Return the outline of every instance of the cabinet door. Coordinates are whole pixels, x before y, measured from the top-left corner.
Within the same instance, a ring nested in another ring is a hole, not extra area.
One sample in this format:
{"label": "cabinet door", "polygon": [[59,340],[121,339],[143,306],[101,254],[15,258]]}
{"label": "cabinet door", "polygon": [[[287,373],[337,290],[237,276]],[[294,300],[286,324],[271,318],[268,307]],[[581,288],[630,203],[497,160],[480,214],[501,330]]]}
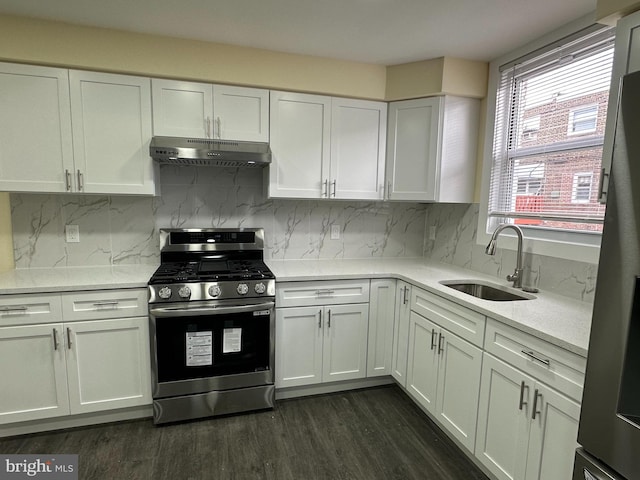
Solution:
{"label": "cabinet door", "polygon": [[534,394],[538,395],[536,404],[536,418],[531,420],[532,424],[530,435],[526,476],[526,480],[564,480],[572,477],[574,454],[577,447],[577,436],[579,421],[580,405],[538,381],[535,386]]}
{"label": "cabinet door", "polygon": [[367,376],[370,377],[387,375],[391,374],[394,325],[396,281],[387,279],[371,280],[370,290],[371,294],[369,306],[369,321],[367,359]]}
{"label": "cabinet door", "polygon": [[333,98],[331,120],[331,161],[329,182],[330,186],[329,196],[333,198],[352,199],[382,199],[383,195],[386,134],[386,118],[387,110],[386,103],[349,99]]}
{"label": "cabinet door", "polygon": [[315,384],[322,382],[323,316],[323,307],[295,307],[293,308],[276,308],[276,363],[275,372],[277,388]]}
{"label": "cabinet door", "polygon": [[442,349],[440,353],[438,378],[436,416],[449,432],[455,438],[471,452],[474,452],[482,360],[482,350],[442,328],[438,342]]}
{"label": "cabinet door", "polygon": [[329,185],[330,133],[331,97],[281,92],[271,92],[270,124],[271,138],[272,162],[269,167],[269,196],[274,197],[303,198],[318,198],[327,197]]}
{"label": "cabinet door", "polygon": [[109,320],[99,320],[64,324],[71,413],[85,413],[151,404],[150,386],[151,382],[149,346],[148,317],[143,317]]}
{"label": "cabinet door", "polygon": [[73,140],[76,171],[77,190],[89,193],[120,194],[154,194],[153,164],[149,154],[149,144],[151,137],[151,103],[150,80],[147,78],[78,71],[70,71],[70,85],[73,126]]}
{"label": "cabinet door", "polygon": [[229,86],[215,85],[213,91],[213,104],[214,114],[213,125],[215,138],[231,140],[265,142],[269,142],[269,90]]}
{"label": "cabinet door", "polygon": [[406,387],[406,380],[409,334],[411,286],[405,282],[398,281],[396,288],[395,320],[394,325],[392,363],[392,375],[397,382],[404,387]]}
{"label": "cabinet door", "polygon": [[435,414],[438,367],[438,346],[437,339],[440,328],[436,324],[413,312],[410,316],[409,329],[409,343],[407,373],[407,390],[420,404],[430,412]]}
{"label": "cabinet door", "polygon": [[438,170],[439,145],[441,118],[441,97],[436,97],[390,103],[389,111],[388,141],[387,150],[387,168],[388,198],[394,200],[407,200],[430,201],[436,200],[436,190]]}
{"label": "cabinet door", "polygon": [[532,391],[534,384],[533,379],[494,357],[485,353],[483,359],[475,456],[482,464],[500,480],[521,480],[525,478],[525,473],[530,423]]}
{"label": "cabinet door", "polygon": [[211,138],[213,133],[213,104],[212,85],[208,84],[158,79],[152,79],[153,121],[153,134],[159,136],[193,137],[198,138]]}
{"label": "cabinet door", "polygon": [[54,417],[69,414],[69,402],[67,390],[67,382],[61,324],[44,324],[25,326],[0,328],[0,375],[2,386],[0,390],[0,424]]}
{"label": "cabinet door", "polygon": [[325,307],[325,320],[324,324],[325,336],[323,350],[323,381],[326,382],[364,378],[366,374],[367,348],[368,314],[368,304],[356,304],[352,305],[338,305]]}
{"label": "cabinet door", "polygon": [[0,64],[0,191],[63,192],[72,187],[67,182],[66,171],[73,172],[73,158],[68,77],[68,70],[13,64]]}

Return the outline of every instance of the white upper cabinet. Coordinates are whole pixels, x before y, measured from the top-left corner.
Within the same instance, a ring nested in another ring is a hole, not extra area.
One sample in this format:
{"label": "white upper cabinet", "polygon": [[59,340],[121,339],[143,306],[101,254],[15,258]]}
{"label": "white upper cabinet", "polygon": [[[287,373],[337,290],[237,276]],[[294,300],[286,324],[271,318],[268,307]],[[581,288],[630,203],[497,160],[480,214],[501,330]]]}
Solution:
{"label": "white upper cabinet", "polygon": [[269,195],[273,197],[294,198],[366,199],[382,199],[385,143],[386,103],[283,92],[271,92],[271,147],[273,156],[269,171]]}
{"label": "white upper cabinet", "polygon": [[394,102],[390,103],[389,111],[387,155],[387,198],[391,200],[401,200],[443,202],[459,202],[468,203],[473,200],[476,166],[480,100],[475,99],[446,96]]}
{"label": "white upper cabinet", "polygon": [[68,183],[65,171],[73,172],[73,157],[68,79],[68,71],[63,69],[12,64],[0,64],[0,190],[7,191],[43,192],[66,192]]}
{"label": "white upper cabinet", "polygon": [[149,78],[81,71],[70,71],[70,85],[73,126],[74,155],[76,168],[75,177],[77,191],[89,193],[118,194],[155,194],[153,164],[149,154],[149,143],[151,139],[151,101],[150,82]]}
{"label": "white upper cabinet", "polygon": [[229,140],[269,142],[269,94],[267,90],[260,89],[158,79],[152,79],[153,112],[153,135],[220,139]]}

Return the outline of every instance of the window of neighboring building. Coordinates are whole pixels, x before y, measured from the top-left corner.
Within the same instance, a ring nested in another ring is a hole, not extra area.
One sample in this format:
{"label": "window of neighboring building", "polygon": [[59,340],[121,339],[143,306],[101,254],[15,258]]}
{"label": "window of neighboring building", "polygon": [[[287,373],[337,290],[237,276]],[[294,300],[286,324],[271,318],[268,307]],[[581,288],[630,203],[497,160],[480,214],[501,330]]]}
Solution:
{"label": "window of neighboring building", "polygon": [[574,135],[592,133],[596,131],[598,116],[598,104],[572,109],[569,113],[569,123],[568,132],[570,135]]}
{"label": "window of neighboring building", "polygon": [[601,233],[605,206],[599,203],[593,186],[598,185],[612,68],[615,30],[610,27],[595,26],[498,67],[491,173],[485,220],[483,231],[489,233],[502,223],[517,224],[529,230],[524,233],[530,238],[550,239],[559,238],[566,242],[569,235],[589,235]]}
{"label": "window of neighboring building", "polygon": [[572,199],[572,203],[588,203],[591,199],[593,175],[592,171],[585,173],[577,173],[573,176]]}

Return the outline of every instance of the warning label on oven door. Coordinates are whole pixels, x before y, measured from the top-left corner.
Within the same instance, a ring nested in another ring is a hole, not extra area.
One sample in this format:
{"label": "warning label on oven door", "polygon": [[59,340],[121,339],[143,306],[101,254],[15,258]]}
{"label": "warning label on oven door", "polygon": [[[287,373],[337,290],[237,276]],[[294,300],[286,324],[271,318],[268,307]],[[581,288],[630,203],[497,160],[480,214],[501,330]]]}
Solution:
{"label": "warning label on oven door", "polygon": [[213,364],[213,348],[212,341],[213,335],[212,331],[201,331],[197,332],[186,332],[186,366],[209,366]]}
{"label": "warning label on oven door", "polygon": [[242,328],[228,328],[223,330],[223,353],[234,353],[241,352],[241,346]]}

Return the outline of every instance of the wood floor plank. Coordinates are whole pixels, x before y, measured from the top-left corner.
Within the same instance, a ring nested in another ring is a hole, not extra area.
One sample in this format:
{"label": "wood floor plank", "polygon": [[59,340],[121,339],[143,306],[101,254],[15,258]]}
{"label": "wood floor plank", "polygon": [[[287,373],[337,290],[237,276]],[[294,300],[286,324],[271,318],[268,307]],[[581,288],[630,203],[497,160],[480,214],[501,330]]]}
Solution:
{"label": "wood floor plank", "polygon": [[331,480],[425,480],[483,480],[487,479],[425,414],[419,410],[401,389],[395,386],[376,388],[281,401],[271,410],[156,427],[148,419],[25,436],[0,440],[0,453],[79,454],[79,478],[83,480],[159,480],[257,479],[274,480],[326,479]]}

